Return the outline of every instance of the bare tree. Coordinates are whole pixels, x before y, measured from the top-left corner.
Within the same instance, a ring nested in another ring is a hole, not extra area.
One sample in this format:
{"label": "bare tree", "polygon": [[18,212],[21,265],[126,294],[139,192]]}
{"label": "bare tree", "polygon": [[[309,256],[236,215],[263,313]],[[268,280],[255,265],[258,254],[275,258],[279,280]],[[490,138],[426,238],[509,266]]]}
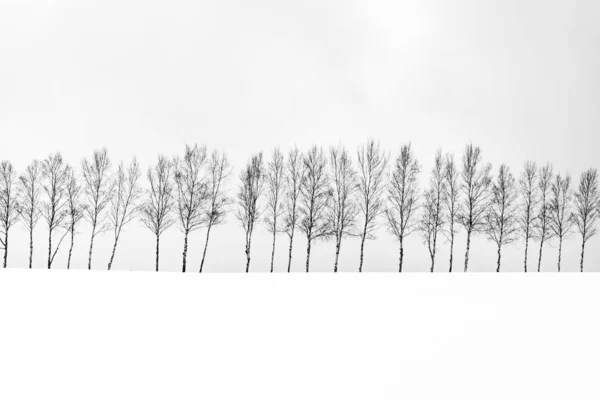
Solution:
{"label": "bare tree", "polygon": [[519,182],[519,187],[522,201],[520,206],[519,223],[520,232],[525,241],[524,268],[524,272],[527,272],[529,242],[533,235],[533,225],[535,218],[538,201],[538,169],[535,162],[529,161],[525,163]]}
{"label": "bare tree", "polygon": [[385,186],[387,179],[386,172],[389,159],[389,155],[382,150],[380,144],[370,139],[366,144],[359,147],[357,151],[359,168],[358,173],[357,202],[361,219],[360,224],[362,230],[359,234],[361,242],[360,249],[360,257],[359,272],[362,272],[362,268],[364,259],[364,246],[367,239],[375,240],[375,232],[377,229],[377,221],[379,216],[385,212]]}
{"label": "bare tree", "polygon": [[517,205],[518,194],[515,179],[507,166],[503,163],[500,167],[496,181],[493,185],[491,199],[485,218],[485,232],[489,239],[497,245],[497,267],[496,272],[500,272],[501,263],[502,247],[515,241],[518,230]]}
{"label": "bare tree", "polygon": [[266,173],[267,193],[267,203],[265,219],[268,232],[272,234],[272,248],[270,268],[272,274],[274,267],[274,263],[276,240],[276,234],[282,231],[280,218],[283,213],[282,199],[284,188],[284,161],[283,156],[280,150],[276,148],[273,152],[272,159],[268,164]]}
{"label": "bare tree", "polygon": [[256,222],[259,220],[262,211],[259,207],[259,200],[263,192],[265,176],[263,161],[263,152],[252,156],[246,167],[240,175],[240,190],[238,194],[238,209],[235,215],[241,223],[245,233],[246,274],[249,270],[251,257],[251,244],[252,236]]}
{"label": "bare tree", "polygon": [[209,239],[212,227],[219,225],[224,223],[228,207],[231,203],[231,199],[226,195],[225,188],[225,184],[231,174],[231,169],[226,153],[214,150],[211,155],[208,166],[208,171],[209,175],[208,182],[208,207],[204,217],[204,223],[207,228],[206,237],[202,259],[200,267],[200,273],[202,271],[206,256]]}
{"label": "bare tree", "polygon": [[111,162],[108,156],[107,149],[95,150],[92,158],[89,162],[86,158],[82,162],[82,169],[84,181],[84,191],[86,203],[85,212],[85,216],[92,227],[88,258],[88,269],[91,269],[94,240],[96,236],[107,231],[110,226],[106,222],[107,215],[104,211],[110,203],[113,192],[114,184],[110,175]]}
{"label": "bare tree", "polygon": [[299,229],[306,235],[307,241],[306,272],[309,272],[311,249],[314,240],[330,237],[332,229],[327,216],[327,211],[333,194],[330,185],[330,179],[327,173],[327,159],[322,149],[314,144],[303,158],[305,177],[301,187],[300,198],[300,211],[301,217],[299,225]]}
{"label": "bare tree", "polygon": [[489,189],[491,182],[490,171],[491,173],[491,164],[483,164],[481,152],[480,148],[469,144],[466,148],[462,159],[463,166],[461,174],[462,178],[462,184],[461,189],[464,194],[460,215],[458,217],[458,222],[463,226],[467,233],[464,270],[466,272],[468,268],[470,246],[472,234],[481,232],[485,227],[485,216],[489,195]]}
{"label": "bare tree", "polygon": [[4,251],[3,268],[7,267],[9,239],[9,230],[19,220],[19,211],[20,207],[17,186],[17,178],[16,173],[12,165],[9,161],[2,161],[0,164],[0,244]]}
{"label": "bare tree", "polygon": [[292,253],[294,234],[300,218],[298,202],[305,177],[305,171],[302,157],[297,147],[294,147],[289,153],[287,162],[285,166],[285,203],[283,223],[284,223],[284,232],[289,236],[288,274],[291,270]]}
{"label": "bare tree", "polygon": [[554,235],[558,238],[559,242],[558,262],[557,264],[558,272],[560,272],[562,253],[562,242],[570,235],[573,223],[571,208],[573,199],[573,193],[571,185],[571,178],[568,174],[563,178],[559,173],[556,177],[551,189],[552,193],[551,204],[551,228]]}
{"label": "bare tree", "polygon": [[355,199],[355,192],[357,185],[357,177],[349,154],[346,148],[339,144],[338,147],[330,149],[330,163],[332,171],[333,195],[330,203],[328,215],[330,225],[335,239],[335,253],[334,272],[337,272],[341,244],[344,237],[351,235],[356,225],[356,220],[359,209]]}
{"label": "bare tree", "polygon": [[553,172],[551,164],[547,164],[539,170],[538,187],[539,199],[536,217],[534,218],[533,233],[534,237],[540,241],[537,271],[541,272],[541,266],[543,247],[546,242],[552,238],[553,232],[551,228],[551,204],[552,186]]}
{"label": "bare tree", "polygon": [[447,216],[447,229],[443,230],[443,231],[450,243],[449,268],[449,272],[452,272],[453,265],[454,243],[457,232],[455,223],[456,223],[461,211],[461,206],[459,202],[460,187],[459,178],[459,173],[455,163],[454,156],[450,154],[446,154],[444,168],[444,172],[445,192],[443,197],[443,201]]}
{"label": "bare tree", "polygon": [[35,227],[39,221],[41,214],[42,176],[42,165],[40,161],[36,159],[27,167],[25,173],[19,177],[20,205],[19,211],[20,217],[27,229],[29,234],[29,268],[32,268],[34,242],[33,237],[33,232]]}
{"label": "bare tree", "polygon": [[418,187],[418,183],[417,178],[420,171],[420,166],[414,155],[410,144],[401,146],[400,155],[397,157],[388,190],[388,200],[390,205],[386,210],[386,214],[390,230],[399,242],[399,272],[402,272],[404,252],[404,239],[416,230],[418,225],[414,217],[415,210],[417,209]]}
{"label": "bare tree", "polygon": [[183,159],[174,158],[174,178],[177,190],[176,205],[179,223],[184,234],[184,244],[182,256],[182,272],[185,273],[186,269],[188,246],[188,237],[190,233],[201,228],[204,221],[204,210],[208,197],[206,177],[203,170],[205,166],[207,157],[205,146],[199,147],[197,144],[192,147],[186,145]]}
{"label": "bare tree", "polygon": [[114,189],[114,195],[111,200],[111,206],[109,212],[109,219],[110,227],[114,235],[114,241],[110,258],[107,269],[111,269],[114,259],[119,239],[124,227],[134,219],[139,211],[140,207],[139,203],[142,192],[139,182],[141,175],[140,168],[136,158],[134,157],[126,171],[122,162],[118,167]]}
{"label": "bare tree", "polygon": [[430,273],[434,271],[438,235],[446,221],[445,220],[444,204],[446,203],[445,196],[447,192],[445,175],[445,167],[442,155],[441,150],[437,150],[435,157],[434,166],[432,169],[429,186],[424,196],[423,212],[420,223],[420,229],[422,233],[429,252],[431,263]]}
{"label": "bare tree", "polygon": [[172,226],[175,221],[172,216],[174,205],[172,176],[173,174],[173,167],[172,162],[163,155],[159,155],[157,165],[153,168],[149,168],[147,172],[147,178],[151,188],[147,192],[147,198],[141,208],[141,218],[144,225],[156,236],[156,270],[158,273],[159,265],[160,237],[166,229]]}
{"label": "bare tree", "polygon": [[67,217],[66,226],[71,238],[67,262],[67,269],[70,269],[73,247],[74,249],[74,238],[75,240],[77,226],[84,216],[85,208],[81,201],[81,185],[80,185],[73,169],[69,165],[66,168],[66,186],[65,184],[67,206],[66,207]]}
{"label": "bare tree", "polygon": [[[48,225],[48,259],[47,264],[49,270],[62,242],[69,231],[63,226],[68,214],[67,208],[68,204],[68,199],[66,186],[68,179],[68,170],[60,153],[55,153],[48,156],[42,163],[43,190],[46,195],[46,200],[42,203],[41,212]],[[52,242],[53,234],[62,229],[65,230],[54,248]]]}
{"label": "bare tree", "polygon": [[574,223],[580,232],[582,239],[580,267],[581,272],[583,272],[584,262],[585,245],[588,240],[597,233],[597,227],[600,211],[600,194],[598,186],[598,173],[596,169],[589,169],[581,175],[578,191],[575,194],[575,204]]}

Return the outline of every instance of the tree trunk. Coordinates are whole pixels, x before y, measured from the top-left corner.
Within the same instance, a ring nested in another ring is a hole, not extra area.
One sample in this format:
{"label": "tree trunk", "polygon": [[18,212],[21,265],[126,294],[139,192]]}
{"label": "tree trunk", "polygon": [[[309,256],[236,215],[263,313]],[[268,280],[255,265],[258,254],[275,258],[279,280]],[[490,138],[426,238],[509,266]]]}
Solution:
{"label": "tree trunk", "polygon": [[71,240],[70,247],[68,255],[67,269],[70,269],[70,265],[72,256],[72,250],[74,246],[74,233],[75,232],[71,231]]}
{"label": "tree trunk", "polygon": [[32,265],[33,249],[33,229],[30,229],[30,243],[29,262],[29,269],[32,269]]}
{"label": "tree trunk", "polygon": [[452,271],[453,263],[453,254],[454,238],[454,234],[451,234],[450,247],[449,266],[449,273],[453,272]]}
{"label": "tree trunk", "polygon": [[5,241],[4,251],[3,268],[6,268],[7,266],[7,262],[8,248],[9,243],[8,242],[8,229],[6,229],[4,243]]}
{"label": "tree trunk", "polygon": [[247,259],[246,268],[246,273],[250,272],[249,271],[250,261],[251,241],[251,239],[249,239],[246,246],[246,255]]}
{"label": "tree trunk", "polygon": [[584,262],[585,243],[585,242],[583,239],[582,244],[581,253],[580,270],[582,272],[583,272]]}
{"label": "tree trunk", "polygon": [[402,272],[403,262],[404,251],[403,246],[403,242],[404,241],[400,240],[399,258],[399,270],[400,274]]}
{"label": "tree trunk", "polygon": [[338,267],[339,256],[341,245],[341,236],[340,238],[336,240],[336,249],[335,258],[334,269],[334,273],[337,273]]}
{"label": "tree trunk", "polygon": [[213,224],[209,224],[207,230],[206,238],[205,243],[204,249],[199,272],[202,273],[203,267],[204,264],[207,251],[208,241],[209,243],[209,237],[212,225]]}
{"label": "tree trunk", "polygon": [[88,259],[88,270],[91,270],[92,255],[93,251],[93,246],[95,235],[95,225],[92,230],[92,235],[91,235],[89,252]]}
{"label": "tree trunk", "polygon": [[52,230],[49,231],[48,250],[48,258],[47,265],[48,269],[51,269],[51,265],[52,261],[51,257],[52,241]]}
{"label": "tree trunk", "polygon": [[115,235],[115,240],[113,246],[111,256],[108,265],[108,270],[111,270],[112,264],[113,263],[119,237],[119,234]]}
{"label": "tree trunk", "polygon": [[542,253],[544,241],[542,239],[540,242],[539,253],[538,260],[538,264],[537,271],[539,272],[541,271],[541,267]]}
{"label": "tree trunk", "polygon": [[558,262],[558,272],[560,272],[561,263],[562,249],[562,236],[559,240],[559,245]]}
{"label": "tree trunk", "polygon": [[470,241],[471,237],[471,233],[469,230],[467,233],[467,241],[466,246],[465,257],[464,272],[467,272],[469,259]]}
{"label": "tree trunk", "polygon": [[159,270],[159,241],[160,237],[157,233],[156,238],[156,272],[160,271]]}
{"label": "tree trunk", "polygon": [[365,221],[365,224],[361,238],[360,253],[360,257],[359,272],[362,272],[362,269],[364,257],[364,246],[366,238],[367,224]]}
{"label": "tree trunk", "polygon": [[496,272],[500,273],[501,259],[501,245],[498,245],[497,254],[497,268]]}
{"label": "tree trunk", "polygon": [[310,261],[311,245],[311,241],[312,240],[308,239],[307,244],[307,249],[306,266],[306,271],[308,274],[309,270]]}
{"label": "tree trunk", "polygon": [[528,246],[529,238],[527,237],[525,241],[525,247],[524,264],[524,272],[527,273],[527,268],[528,250]]}
{"label": "tree trunk", "polygon": [[184,235],[184,243],[182,259],[182,272],[185,273],[186,271],[187,254],[188,246],[188,239],[189,231],[186,231]]}
{"label": "tree trunk", "polygon": [[275,229],[273,233],[272,252],[271,257],[270,272],[273,273],[274,267],[275,245],[276,247],[276,234]]}
{"label": "tree trunk", "polygon": [[289,252],[288,263],[288,267],[287,272],[290,273],[291,271],[292,252],[293,244],[294,230],[293,227],[290,235]]}

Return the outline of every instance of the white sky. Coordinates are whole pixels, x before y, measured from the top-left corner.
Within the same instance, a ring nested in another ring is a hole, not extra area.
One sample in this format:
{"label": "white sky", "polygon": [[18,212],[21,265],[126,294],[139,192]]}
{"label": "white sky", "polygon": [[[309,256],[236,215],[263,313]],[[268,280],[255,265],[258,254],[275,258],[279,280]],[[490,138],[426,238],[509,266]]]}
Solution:
{"label": "white sky", "polygon": [[[232,195],[237,187],[237,173],[251,152],[281,146],[285,151],[295,143],[303,150],[314,142],[327,147],[340,141],[352,149],[369,136],[379,140],[395,154],[402,143],[411,141],[424,169],[422,181],[427,179],[436,147],[459,154],[469,140],[483,147],[485,159],[495,166],[505,161],[517,176],[525,159],[554,163],[556,171],[571,171],[576,182],[584,168],[599,167],[598,142],[600,127],[600,4],[595,1],[373,1],[152,1],[0,1],[0,136],[0,159],[10,159],[20,171],[35,157],[42,158],[52,151],[61,151],[72,165],[104,145],[115,161],[128,160],[135,153],[145,169],[161,151],[169,156],[182,151],[184,144],[198,142],[227,150],[232,160],[236,177],[230,185]],[[227,225],[212,232],[206,271],[244,271],[244,235],[232,214]],[[154,245],[152,234],[135,221],[124,234],[115,260],[114,269],[153,269]],[[394,271],[397,267],[397,245],[383,228],[377,241],[367,243],[365,271]],[[162,238],[162,269],[179,270],[183,237],[174,227]],[[428,252],[417,234],[408,240],[405,256],[405,271],[428,271]],[[478,236],[472,247],[471,270],[494,271],[495,247]],[[253,242],[252,270],[269,270],[270,239],[264,227],[259,227]],[[21,224],[13,230],[10,267],[26,267],[28,247],[25,228]],[[316,243],[311,269],[325,272],[333,268],[334,243]],[[340,261],[342,271],[358,269],[358,240],[344,241]],[[521,243],[505,249],[503,270],[521,271],[523,247]],[[576,235],[566,243],[563,270],[577,270],[580,241]],[[103,269],[108,261],[111,237],[108,233],[96,241],[94,266]],[[74,263],[84,269],[90,230],[84,225],[75,248]],[[41,222],[36,233],[35,267],[44,267],[47,231]],[[600,270],[600,237],[588,243],[586,270]],[[188,262],[192,269],[199,263],[205,232],[193,233]],[[295,246],[293,270],[303,270],[305,241],[299,236]],[[287,242],[283,235],[278,238],[276,270],[285,270]],[[543,270],[555,270],[556,248],[547,248]],[[463,260],[464,237],[461,232],[454,251],[458,271]],[[447,245],[442,242],[436,267],[446,271]],[[58,268],[66,265],[65,247],[55,262]]]}

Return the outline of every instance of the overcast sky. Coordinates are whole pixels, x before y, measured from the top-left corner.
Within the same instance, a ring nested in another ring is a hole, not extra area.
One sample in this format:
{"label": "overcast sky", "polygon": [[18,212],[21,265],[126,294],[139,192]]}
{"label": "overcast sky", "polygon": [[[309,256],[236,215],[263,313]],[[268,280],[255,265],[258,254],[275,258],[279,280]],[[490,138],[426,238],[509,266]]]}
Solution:
{"label": "overcast sky", "polygon": [[[170,156],[182,152],[184,144],[196,142],[227,150],[235,169],[229,188],[235,194],[239,170],[251,153],[279,146],[286,151],[295,143],[304,151],[312,142],[326,147],[341,142],[353,150],[367,138],[377,139],[396,156],[400,145],[411,142],[423,166],[422,181],[426,182],[436,148],[459,154],[470,140],[484,149],[484,158],[496,167],[505,161],[517,176],[525,159],[553,163],[559,173],[569,171],[577,182],[583,169],[599,167],[600,91],[600,4],[596,1],[539,0],[523,1],[381,1],[273,1],[44,1],[0,0],[0,159],[10,159],[20,171],[32,160],[60,150],[71,164],[77,165],[96,148],[106,146],[115,162],[137,156],[144,169],[154,162],[158,151]],[[244,232],[231,214],[227,225],[213,230],[205,271],[244,271]],[[154,238],[137,220],[124,232],[114,264],[114,269],[154,269]],[[366,243],[365,271],[396,271],[398,246],[384,227],[375,241]],[[161,269],[179,270],[183,236],[175,226],[164,235]],[[408,240],[405,256],[405,271],[428,271],[428,253],[418,233]],[[495,271],[495,248],[479,236],[472,243],[472,271]],[[251,270],[269,270],[270,239],[263,225],[258,228],[253,244]],[[20,224],[14,230],[9,257],[10,267],[27,266],[27,232]],[[318,242],[314,247],[311,268],[315,271],[333,270],[334,242]],[[349,239],[342,244],[340,270],[357,270],[359,240]],[[563,270],[578,271],[580,238],[575,234],[565,245]],[[521,271],[523,243],[516,243],[505,250],[503,270]],[[112,237],[107,233],[99,238],[95,248],[94,267],[106,268]],[[90,227],[82,225],[74,256],[76,267],[85,268]],[[35,267],[44,267],[47,229],[41,221],[36,230]],[[193,271],[199,264],[204,230],[192,234],[188,263]],[[600,237],[593,238],[588,247],[586,270],[600,270]],[[298,235],[292,270],[302,271],[305,254],[305,240]],[[282,235],[278,240],[275,270],[285,270],[287,239]],[[554,244],[546,249],[542,270],[555,270],[557,250]],[[447,270],[448,245],[442,241],[437,264],[439,270]],[[458,266],[463,262],[465,236],[461,231],[454,254]],[[66,266],[66,246],[57,256],[56,267]],[[536,242],[530,262],[535,264]]]}

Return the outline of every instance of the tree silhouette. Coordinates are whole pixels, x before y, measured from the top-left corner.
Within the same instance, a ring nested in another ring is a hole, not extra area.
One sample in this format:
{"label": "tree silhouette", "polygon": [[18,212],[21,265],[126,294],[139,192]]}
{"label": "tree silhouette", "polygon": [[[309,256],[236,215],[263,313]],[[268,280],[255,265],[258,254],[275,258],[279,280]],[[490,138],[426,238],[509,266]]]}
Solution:
{"label": "tree silhouette", "polygon": [[332,200],[329,204],[328,218],[335,240],[335,251],[334,272],[337,272],[342,239],[352,233],[356,225],[356,219],[358,212],[358,207],[355,200],[355,192],[357,185],[357,177],[349,154],[346,148],[339,144],[336,148],[330,148],[330,161],[333,190]]}
{"label": "tree silhouette", "polygon": [[445,185],[445,192],[443,198],[443,203],[447,214],[447,229],[442,231],[446,236],[450,243],[449,260],[449,272],[452,272],[453,265],[454,243],[457,232],[455,223],[456,223],[461,211],[461,206],[459,202],[460,187],[459,178],[459,173],[455,163],[454,156],[450,154],[446,154],[443,174]]}
{"label": "tree silhouette", "polygon": [[68,255],[67,264],[67,269],[70,269],[75,236],[77,226],[84,216],[85,208],[81,202],[81,185],[80,185],[73,169],[69,165],[66,168],[66,199],[67,203],[66,207],[67,217],[66,225],[71,239]]}
{"label": "tree silhouette", "polygon": [[253,155],[245,168],[240,175],[240,187],[238,195],[238,209],[235,215],[241,223],[245,233],[246,274],[249,270],[251,257],[251,246],[252,236],[256,222],[257,222],[262,212],[259,206],[259,201],[264,189],[265,174],[263,162],[263,155],[261,151],[259,154]]}
{"label": "tree silhouette", "polygon": [[205,172],[204,171],[207,155],[205,146],[199,147],[197,144],[192,147],[186,144],[183,160],[175,157],[173,162],[174,168],[174,178],[176,190],[176,205],[178,221],[184,234],[184,243],[182,255],[182,272],[186,273],[186,269],[188,246],[188,238],[190,233],[201,228],[204,221],[205,204],[208,198],[208,191]]}
{"label": "tree silhouette", "polygon": [[537,271],[541,272],[541,265],[543,249],[544,244],[552,238],[553,234],[551,227],[551,215],[552,205],[551,201],[553,173],[552,166],[548,164],[540,169],[538,181],[539,205],[537,209],[537,214],[534,220],[534,237],[540,241]]}
{"label": "tree silhouette", "polygon": [[118,166],[115,183],[114,191],[114,195],[111,200],[111,206],[109,212],[109,218],[110,228],[113,232],[114,236],[114,240],[111,255],[107,269],[111,269],[114,259],[119,239],[124,227],[134,219],[138,213],[140,208],[139,202],[142,192],[139,182],[141,176],[141,172],[136,158],[134,157],[126,171],[122,161]]}
{"label": "tree silhouette", "polygon": [[299,227],[302,232],[306,235],[307,240],[306,263],[306,272],[309,272],[310,263],[311,247],[314,240],[328,238],[332,232],[332,228],[327,217],[327,211],[333,195],[330,185],[330,179],[327,173],[327,159],[322,149],[314,144],[303,158],[305,174],[305,178],[301,187],[300,200],[300,209],[301,217]]}
{"label": "tree silhouette", "polygon": [[28,230],[29,236],[29,268],[32,269],[33,253],[34,245],[33,232],[35,227],[39,221],[41,214],[42,176],[42,165],[40,161],[36,159],[27,167],[25,173],[19,177],[19,184],[20,204],[19,213],[21,220]]}
{"label": "tree silhouette", "polygon": [[266,179],[267,189],[266,193],[267,201],[265,220],[268,232],[272,235],[272,248],[270,266],[270,272],[272,273],[274,269],[274,264],[276,240],[277,233],[281,231],[281,217],[283,213],[282,199],[284,190],[284,168],[285,166],[283,156],[280,150],[277,148],[273,151],[272,160],[268,163],[266,171]]}
{"label": "tree silhouette", "polygon": [[175,221],[172,216],[174,205],[172,176],[173,172],[173,167],[172,162],[162,155],[159,155],[157,165],[153,168],[149,168],[147,172],[147,179],[151,187],[147,192],[147,198],[141,208],[141,218],[144,225],[156,236],[156,270],[158,273],[159,267],[160,237]]}
{"label": "tree silhouette", "polygon": [[417,208],[418,188],[417,178],[420,171],[420,166],[414,155],[410,144],[401,146],[400,154],[396,159],[388,191],[388,201],[390,204],[386,210],[386,214],[390,230],[399,243],[399,272],[402,272],[404,253],[404,239],[417,229],[417,224],[414,217],[414,214]]}
{"label": "tree silhouette", "polygon": [[207,228],[206,237],[202,259],[199,272],[202,272],[206,256],[210,234],[213,227],[224,223],[227,210],[231,203],[231,199],[227,195],[225,191],[225,185],[231,174],[231,169],[226,153],[214,150],[211,155],[208,165],[208,207],[204,216],[204,223]]}
{"label": "tree silhouette", "polygon": [[[63,226],[68,214],[67,210],[68,202],[66,185],[68,180],[68,170],[60,153],[56,153],[48,156],[42,163],[43,189],[46,198],[42,203],[41,212],[48,225],[48,257],[47,264],[49,270],[65,237],[69,231]],[[53,247],[53,234],[61,229],[65,229],[63,233],[55,247]]]}
{"label": "tree silhouette", "polygon": [[573,218],[571,210],[573,198],[573,194],[571,184],[571,177],[567,174],[564,178],[557,174],[551,188],[552,193],[551,204],[551,228],[554,235],[559,239],[559,247],[557,267],[560,273],[562,254],[562,248],[563,240],[570,235],[573,223]]}
{"label": "tree silhouette", "polygon": [[293,246],[294,234],[300,218],[300,213],[298,205],[298,201],[305,178],[305,171],[302,157],[297,147],[296,146],[289,152],[287,162],[285,165],[285,204],[283,222],[284,226],[283,230],[287,234],[289,239],[288,262],[288,274],[291,270],[292,252]]}
{"label": "tree silhouette", "polygon": [[436,153],[429,184],[429,187],[424,194],[423,212],[421,218],[420,225],[420,229],[429,252],[431,263],[430,272],[434,272],[435,260],[436,255],[438,234],[442,229],[445,222],[444,204],[445,200],[444,197],[447,191],[444,176],[444,163],[441,151],[440,149]]}
{"label": "tree silhouette", "polygon": [[518,228],[517,207],[517,198],[518,194],[514,178],[506,164],[501,164],[496,180],[493,185],[491,199],[485,218],[485,232],[489,239],[497,245],[497,267],[496,272],[500,272],[501,263],[502,247],[515,241]]}
{"label": "tree silhouette", "polygon": [[535,162],[529,161],[524,164],[524,168],[519,181],[519,188],[522,200],[520,205],[519,216],[519,227],[520,233],[525,241],[524,268],[524,272],[527,272],[529,242],[533,235],[533,225],[536,213],[538,202],[538,170]]}
{"label": "tree silhouette", "polygon": [[578,229],[582,237],[580,269],[583,273],[585,246],[588,240],[597,233],[597,226],[600,210],[600,194],[598,186],[598,173],[596,169],[589,169],[581,175],[578,191],[575,194],[575,204],[574,223]]}
{"label": "tree silhouette", "polygon": [[362,272],[364,257],[364,246],[367,239],[375,240],[375,232],[377,229],[377,221],[381,214],[385,214],[385,187],[387,180],[387,174],[386,172],[389,159],[389,155],[382,150],[380,144],[371,139],[365,144],[360,146],[357,151],[358,159],[358,175],[357,202],[361,220],[359,223],[363,230],[359,234],[361,243],[360,246],[360,255],[359,272]]}
{"label": "tree silhouette", "polygon": [[491,182],[490,171],[491,173],[491,164],[483,164],[481,152],[481,148],[468,144],[463,155],[461,176],[462,178],[462,184],[461,189],[464,195],[460,214],[457,221],[463,226],[467,233],[467,241],[466,245],[464,271],[467,272],[468,268],[470,246],[472,234],[481,232],[485,227],[485,217],[489,196],[489,189]]}
{"label": "tree silhouette", "polygon": [[9,161],[2,161],[0,164],[0,244],[4,251],[3,268],[7,267],[8,252],[9,246],[9,230],[18,220],[20,207],[17,186],[17,178],[16,173],[12,165]]}
{"label": "tree silhouette", "polygon": [[109,224],[106,223],[107,216],[104,211],[110,203],[113,192],[114,183],[110,175],[111,163],[106,149],[94,151],[91,161],[84,159],[82,162],[82,169],[84,181],[84,191],[86,203],[85,212],[85,216],[92,228],[91,232],[88,259],[88,269],[91,269],[94,241],[96,236],[105,232],[109,229]]}

